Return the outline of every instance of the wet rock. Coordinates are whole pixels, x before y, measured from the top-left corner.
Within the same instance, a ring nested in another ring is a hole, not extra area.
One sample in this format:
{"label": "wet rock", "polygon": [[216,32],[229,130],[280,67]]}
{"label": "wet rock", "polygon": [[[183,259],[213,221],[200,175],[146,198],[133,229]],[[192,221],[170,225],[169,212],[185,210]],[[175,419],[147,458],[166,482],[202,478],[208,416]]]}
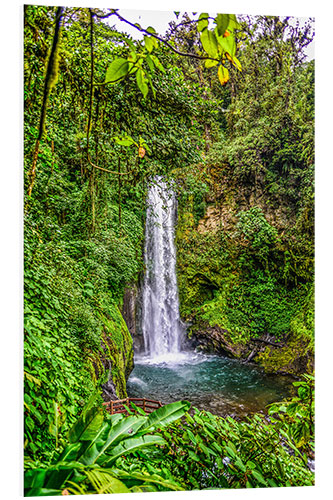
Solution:
{"label": "wet rock", "polygon": [[238,344],[233,344],[229,338],[229,333],[228,331],[217,326],[212,327],[203,324],[200,329],[195,330],[192,335],[191,340],[197,348],[203,352],[216,354],[238,358],[246,358],[249,351],[249,346]]}

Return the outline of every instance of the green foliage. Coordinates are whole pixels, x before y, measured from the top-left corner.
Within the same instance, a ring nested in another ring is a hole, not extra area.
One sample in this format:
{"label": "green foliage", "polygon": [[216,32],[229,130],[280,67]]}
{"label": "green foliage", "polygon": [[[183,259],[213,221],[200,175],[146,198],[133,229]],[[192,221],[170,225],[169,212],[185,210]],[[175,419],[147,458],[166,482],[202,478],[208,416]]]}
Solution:
{"label": "green foliage", "polygon": [[[219,124],[224,127],[214,140],[193,174],[191,169],[180,172],[179,220],[177,230],[177,252],[178,278],[181,313],[191,324],[191,331],[198,332],[208,326],[221,328],[231,344],[245,344],[253,337],[269,334],[273,339],[285,342],[285,346],[275,350],[268,347],[255,358],[268,370],[298,373],[312,369],[313,347],[313,302],[307,298],[313,283],[314,253],[313,168],[314,62],[304,62],[304,48],[313,37],[310,20],[303,30],[298,26],[294,30],[288,20],[275,17],[259,16],[241,24],[246,37],[239,34],[240,50],[238,56],[242,63],[242,75],[230,69],[232,100]],[[213,85],[208,69],[203,75],[203,82],[210,83],[213,96],[217,96],[218,87]],[[203,180],[208,188],[200,202],[197,193]],[[227,92],[223,103],[229,103]],[[221,16],[218,20],[222,27],[224,21]],[[198,187],[189,189],[195,182]]]}
{"label": "green foliage", "polygon": [[266,421],[264,416],[257,414],[250,417],[245,421],[239,422],[229,417],[225,419],[213,415],[208,412],[195,410],[194,416],[187,415],[185,424],[181,427],[172,426],[163,435],[168,435],[176,445],[176,449],[173,448],[168,462],[171,473],[176,477],[181,477],[187,489],[224,488],[232,488],[303,485],[313,485],[313,474],[307,469],[305,457],[291,454],[292,443],[286,433],[280,434],[273,424]]}
{"label": "green foliage", "polygon": [[304,374],[301,380],[293,384],[297,389],[297,395],[289,401],[269,405],[269,413],[272,422],[283,436],[286,436],[293,451],[307,463],[307,455],[313,456],[314,452],[314,411],[315,407],[314,398],[314,376],[306,374]]}
{"label": "green foliage", "polygon": [[189,174],[186,178],[186,184],[181,186],[181,190],[179,190],[179,199],[182,205],[186,205],[191,208],[194,218],[194,223],[198,224],[199,220],[204,216],[206,207],[206,202],[205,198],[209,191],[209,188],[206,182],[199,179],[193,174]]}
{"label": "green foliage", "polygon": [[155,485],[156,490],[163,489],[178,490],[182,489],[175,481],[171,481],[155,474],[148,476],[139,472],[129,473],[117,469],[117,463],[121,466],[124,456],[135,453],[142,449],[157,448],[165,445],[166,441],[158,434],[150,434],[158,426],[159,431],[165,427],[180,419],[191,405],[185,401],[172,403],[156,410],[148,416],[138,416],[134,415],[126,417],[120,414],[104,416],[101,410],[93,407],[96,394],[90,400],[69,434],[69,442],[62,452],[48,468],[29,468],[25,474],[25,496],[37,496],[49,494],[51,490],[56,494],[60,494],[67,486],[71,486],[70,491],[74,493],[108,493],[138,491],[145,491],[146,482],[150,485]]}
{"label": "green foliage", "polygon": [[259,259],[267,263],[267,259],[271,248],[277,241],[277,230],[268,223],[262,211],[259,207],[252,207],[246,211],[242,211],[237,214],[238,221],[236,225],[235,237],[240,236],[248,243],[253,253],[259,257]]}
{"label": "green foliage", "polygon": [[[266,331],[289,344],[282,353],[260,352],[262,364],[275,370],[289,366],[295,354],[307,359],[313,351],[313,305],[310,290],[313,279],[313,155],[314,72],[313,63],[302,64],[301,55],[310,33],[291,28],[286,19],[257,17],[254,26],[242,26],[249,36],[242,40],[235,16],[218,13],[213,31],[204,15],[171,31],[169,41],[179,51],[203,55],[203,49],[216,59],[183,59],[156,40],[154,28],[147,28],[143,42],[137,42],[98,19],[99,10],[93,9],[94,84],[90,114],[88,100],[91,90],[87,71],[91,66],[89,9],[65,8],[57,58],[57,76],[46,113],[47,136],[41,141],[33,193],[25,201],[25,444],[28,494],[60,494],[63,488],[74,494],[174,490],[204,487],[249,487],[312,484],[312,476],[294,447],[310,454],[312,431],[308,396],[280,409],[274,426],[259,416],[242,423],[197,412],[178,425],[171,422],[182,415],[187,405],[165,407],[151,417],[138,416],[105,418],[91,406],[77,419],[96,387],[103,383],[111,365],[111,375],[120,397],[126,395],[126,380],[133,363],[132,340],[118,308],[126,286],[137,281],[143,269],[142,253],[147,179],[157,174],[176,177],[179,185],[179,222],[177,230],[178,272],[182,317],[227,329],[233,342],[243,342]],[[46,64],[56,8],[25,6],[25,32],[24,91],[25,113],[25,187],[37,136]],[[213,210],[211,230],[203,230],[208,208]],[[76,425],[67,444],[67,433],[76,420]],[[232,88],[220,86],[230,77]],[[236,38],[241,51],[236,59]],[[140,147],[145,149],[144,158],[138,154]],[[90,122],[88,153],[87,127]]]}
{"label": "green foliage", "polygon": [[[89,81],[86,70],[90,67],[89,10],[65,8],[57,56],[58,78],[50,98],[46,116],[47,134],[41,143],[32,195],[25,200],[25,401],[25,453],[30,460],[48,463],[63,445],[64,436],[95,387],[102,382],[110,367],[119,397],[126,396],[126,380],[133,363],[132,341],[117,306],[121,303],[125,287],[137,280],[143,268],[142,250],[146,191],[146,180],[157,173],[164,174],[188,161],[196,161],[200,158],[197,144],[202,142],[203,122],[214,115],[213,103],[207,110],[199,83],[190,87],[165,47],[157,47],[150,27],[144,42],[136,42],[99,21],[93,9],[94,83],[104,83],[106,75],[113,83],[94,86],[89,147],[92,161],[108,170],[120,172],[120,176],[93,169],[87,160],[87,137]],[[38,134],[38,123],[48,51],[48,37],[53,36],[55,8],[25,6],[25,186],[29,187],[27,175],[31,166],[34,145]],[[142,89],[138,91],[134,65],[144,85],[147,74],[149,85],[154,81],[155,97],[147,94],[142,107]],[[138,157],[139,147],[146,149],[145,158]]]}
{"label": "green foliage", "polygon": [[178,490],[190,489],[294,486],[313,485],[313,473],[307,468],[308,457],[313,455],[313,377],[305,377],[303,381],[295,383],[298,388],[298,395],[291,400],[269,406],[270,419],[257,413],[241,423],[229,417],[223,418],[195,409],[192,414],[188,413],[189,406],[188,402],[176,402],[159,409],[148,416],[132,416],[115,415],[104,417],[98,409],[86,408],[71,433],[70,443],[51,465],[46,468],[31,468],[25,472],[25,492],[27,496],[47,494],[51,489],[58,494],[65,490],[74,494]]}
{"label": "green foliage", "polygon": [[[152,79],[156,68],[165,73],[165,68],[160,62],[155,54],[151,53],[164,44],[165,44],[177,53],[180,53],[168,41],[157,35],[155,29],[151,27],[144,29],[137,23],[131,25],[136,29],[145,34],[143,38],[143,45],[139,46],[140,52],[136,53],[134,44],[124,34],[122,41],[129,46],[130,51],[126,59],[122,57],[115,59],[108,67],[104,83],[114,83],[125,78],[131,74],[135,74],[137,86],[142,93],[145,99],[149,93],[149,83],[155,98],[156,92]],[[241,72],[241,64],[235,56],[236,50],[236,42],[234,34],[234,30],[240,27],[235,15],[230,15],[218,14],[214,20],[217,28],[211,29],[208,28],[208,14],[202,13],[197,21],[191,21],[197,24],[197,29],[200,34],[201,49],[206,55],[198,55],[195,51],[194,55],[208,62],[213,59],[215,64],[210,64],[207,66],[212,67],[219,63],[218,74],[220,82],[223,86],[229,79],[229,73],[227,68],[223,66],[228,58]],[[181,54],[186,57],[191,57],[193,52],[186,53],[182,52]],[[121,21],[125,20],[114,11],[113,14],[117,15]]]}

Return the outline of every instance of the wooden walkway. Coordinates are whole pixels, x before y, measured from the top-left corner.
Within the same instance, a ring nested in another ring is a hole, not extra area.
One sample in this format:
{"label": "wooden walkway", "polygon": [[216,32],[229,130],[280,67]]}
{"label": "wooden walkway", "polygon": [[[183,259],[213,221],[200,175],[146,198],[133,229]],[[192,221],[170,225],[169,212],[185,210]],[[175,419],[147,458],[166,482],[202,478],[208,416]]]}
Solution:
{"label": "wooden walkway", "polygon": [[147,398],[126,398],[119,400],[112,400],[108,402],[103,403],[103,406],[105,406],[107,411],[111,414],[123,413],[128,415],[128,411],[124,405],[128,406],[135,414],[135,409],[131,407],[131,402],[136,406],[141,409],[146,413],[150,413],[155,410],[163,406],[163,405],[160,401],[145,399]]}

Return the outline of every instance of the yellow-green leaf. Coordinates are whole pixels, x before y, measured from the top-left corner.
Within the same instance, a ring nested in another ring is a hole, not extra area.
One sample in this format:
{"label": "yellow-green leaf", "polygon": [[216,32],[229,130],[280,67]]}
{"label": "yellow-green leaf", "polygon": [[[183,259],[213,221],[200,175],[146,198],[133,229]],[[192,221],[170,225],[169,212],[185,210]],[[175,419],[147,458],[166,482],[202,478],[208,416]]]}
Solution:
{"label": "yellow-green leaf", "polygon": [[106,83],[110,83],[115,82],[121,79],[127,75],[129,71],[129,67],[130,67],[129,63],[126,59],[122,58],[118,58],[112,62],[108,68],[106,75],[105,82]]}
{"label": "yellow-green leaf", "polygon": [[238,22],[235,14],[230,14],[229,17],[229,22],[228,27],[231,29],[235,29],[240,28],[240,26],[239,22]]}
{"label": "yellow-green leaf", "polygon": [[229,15],[227,14],[217,14],[215,20],[217,27],[218,34],[221,36],[223,36],[229,24]]}
{"label": "yellow-green leaf", "polygon": [[218,62],[217,60],[207,59],[205,62],[205,66],[206,68],[210,68],[215,66],[219,63]]}
{"label": "yellow-green leaf", "polygon": [[144,42],[145,46],[148,51],[148,52],[152,52],[153,48],[154,48],[154,44],[151,37],[147,36],[144,36]]}
{"label": "yellow-green leaf", "polygon": [[207,29],[205,29],[201,34],[201,42],[205,51],[206,51],[209,56],[213,58],[217,58],[218,54],[218,45],[215,33],[214,32]]}
{"label": "yellow-green leaf", "polygon": [[145,30],[149,33],[156,34],[156,30],[152,27],[150,26]]}
{"label": "yellow-green leaf", "polygon": [[227,68],[226,68],[222,65],[220,65],[218,69],[218,77],[221,84],[221,85],[225,85],[225,84],[229,79],[229,72]]}
{"label": "yellow-green leaf", "polygon": [[199,17],[198,24],[197,23],[197,28],[198,32],[200,32],[204,30],[204,29],[208,27],[208,20],[209,14],[207,13],[201,13]]}
{"label": "yellow-green leaf", "polygon": [[136,79],[138,87],[142,93],[144,97],[146,97],[148,93],[148,90],[147,79],[144,72],[140,67],[136,73]]}
{"label": "yellow-green leaf", "polygon": [[238,57],[234,56],[231,59],[231,61],[236,68],[240,71],[242,71],[241,63],[240,62],[237,58]]}
{"label": "yellow-green leaf", "polygon": [[228,53],[233,58],[236,52],[236,44],[233,35],[228,35],[230,36],[218,36],[217,40],[219,45],[223,51],[224,52]]}

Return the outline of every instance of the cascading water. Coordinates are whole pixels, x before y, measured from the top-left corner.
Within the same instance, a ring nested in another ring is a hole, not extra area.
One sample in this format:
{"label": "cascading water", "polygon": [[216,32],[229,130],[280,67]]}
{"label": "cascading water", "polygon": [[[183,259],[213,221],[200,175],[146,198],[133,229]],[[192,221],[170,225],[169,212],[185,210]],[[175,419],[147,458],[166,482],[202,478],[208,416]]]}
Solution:
{"label": "cascading water", "polygon": [[135,367],[128,380],[127,389],[129,397],[149,397],[166,403],[186,398],[199,409],[205,409],[219,415],[228,415],[233,414],[241,415],[260,410],[270,403],[288,395],[290,384],[285,377],[272,379],[256,367],[240,363],[236,360],[200,353],[181,350],[184,330],[180,321],[176,269],[176,257],[174,239],[174,228],[176,220],[176,198],[174,192],[161,177],[156,177],[150,187],[148,195],[145,240],[145,259],[146,271],[144,281],[142,303],[142,328],[144,339],[145,352],[140,354],[136,353]]}
{"label": "cascading water", "polygon": [[181,352],[182,328],[180,320],[177,282],[176,273],[176,256],[174,240],[174,230],[176,215],[176,198],[174,192],[161,177],[156,177],[150,187],[148,192],[145,240],[145,254],[144,254],[146,270],[144,281],[143,294],[142,329],[144,338],[145,354],[153,361],[174,361]]}

